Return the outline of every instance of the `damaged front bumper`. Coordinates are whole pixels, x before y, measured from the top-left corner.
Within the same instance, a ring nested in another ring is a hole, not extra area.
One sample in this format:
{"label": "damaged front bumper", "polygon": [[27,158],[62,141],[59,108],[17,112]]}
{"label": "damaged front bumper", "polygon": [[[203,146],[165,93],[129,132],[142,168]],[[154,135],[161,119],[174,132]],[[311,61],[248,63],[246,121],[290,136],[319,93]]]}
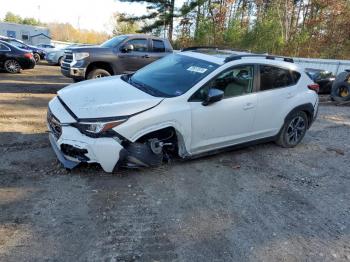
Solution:
{"label": "damaged front bumper", "polygon": [[80,133],[76,128],[69,126],[62,126],[62,133],[58,139],[53,132],[48,133],[51,145],[58,159],[66,169],[71,169],[75,167],[80,163],[99,163],[105,172],[112,172],[119,161],[119,155],[123,148],[123,147],[115,138],[90,138]]}

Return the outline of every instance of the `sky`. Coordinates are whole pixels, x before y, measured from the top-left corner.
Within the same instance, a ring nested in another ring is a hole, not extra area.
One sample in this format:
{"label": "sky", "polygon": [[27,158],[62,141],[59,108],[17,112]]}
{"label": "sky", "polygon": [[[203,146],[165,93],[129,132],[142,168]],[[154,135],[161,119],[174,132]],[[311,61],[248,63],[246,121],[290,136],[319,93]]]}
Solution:
{"label": "sky", "polygon": [[56,1],[50,0],[0,0],[0,19],[3,19],[6,13],[10,11],[23,17],[33,17],[43,22],[67,22],[78,28],[85,29],[92,29],[98,31],[103,31],[110,33],[112,29],[110,23],[111,16],[115,12],[126,13],[132,15],[140,15],[146,13],[145,5],[134,3],[127,3],[114,0],[101,0],[97,1],[93,0],[60,0]]}

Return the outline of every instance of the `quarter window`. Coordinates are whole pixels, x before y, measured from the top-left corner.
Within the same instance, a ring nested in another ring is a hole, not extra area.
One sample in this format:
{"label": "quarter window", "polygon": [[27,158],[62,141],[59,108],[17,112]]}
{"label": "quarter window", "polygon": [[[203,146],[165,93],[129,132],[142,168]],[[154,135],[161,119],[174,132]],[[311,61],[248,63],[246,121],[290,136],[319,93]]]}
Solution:
{"label": "quarter window", "polygon": [[145,39],[135,39],[128,41],[126,44],[126,45],[130,44],[134,46],[134,50],[132,51],[139,52],[147,52],[148,50],[147,40]]}
{"label": "quarter window", "polygon": [[165,52],[165,49],[164,42],[160,40],[152,40],[153,46],[153,50],[151,51],[156,52]]}
{"label": "quarter window", "polygon": [[270,90],[272,89],[285,87],[290,86],[295,84],[300,77],[300,75],[297,71],[293,75],[290,70],[285,69],[271,66],[264,65],[260,65],[260,91]]}

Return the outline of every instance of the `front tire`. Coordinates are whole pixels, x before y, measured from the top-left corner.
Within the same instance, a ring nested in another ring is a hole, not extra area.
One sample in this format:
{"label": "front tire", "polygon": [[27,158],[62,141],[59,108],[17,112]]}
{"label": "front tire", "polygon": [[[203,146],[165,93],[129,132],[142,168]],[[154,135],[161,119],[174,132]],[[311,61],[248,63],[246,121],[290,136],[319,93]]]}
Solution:
{"label": "front tire", "polygon": [[34,53],[33,56],[36,63],[38,63],[40,60],[41,59],[39,54],[38,53]]}
{"label": "front tire", "polygon": [[99,68],[95,69],[94,69],[88,74],[87,79],[93,79],[105,77],[111,76],[111,74],[107,71],[103,69],[97,69]]}
{"label": "front tire", "polygon": [[284,124],[281,131],[280,130],[279,136],[276,142],[279,145],[285,148],[290,148],[294,147],[300,143],[304,136],[308,127],[308,118],[305,112],[301,111],[299,111],[291,116]]}
{"label": "front tire", "polygon": [[19,63],[15,60],[11,60],[13,59],[9,60],[8,60],[4,62],[4,67],[7,72],[13,74],[20,73],[21,69],[21,67]]}

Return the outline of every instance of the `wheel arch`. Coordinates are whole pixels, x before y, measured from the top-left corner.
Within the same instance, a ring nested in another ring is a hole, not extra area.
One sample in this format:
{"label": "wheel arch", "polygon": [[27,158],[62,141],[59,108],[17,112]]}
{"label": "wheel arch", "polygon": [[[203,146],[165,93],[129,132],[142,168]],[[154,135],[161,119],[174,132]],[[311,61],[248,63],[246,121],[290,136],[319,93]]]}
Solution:
{"label": "wheel arch", "polygon": [[85,72],[86,78],[90,72],[95,69],[100,68],[98,69],[103,69],[107,71],[112,75],[114,75],[113,65],[107,62],[103,62],[97,61],[91,63],[87,66],[86,73]]}
{"label": "wheel arch", "polygon": [[189,155],[187,150],[186,145],[183,134],[175,127],[172,125],[168,125],[164,126],[155,126],[140,134],[133,138],[133,142],[141,141],[145,138],[149,136],[157,136],[157,134],[164,134],[164,132],[170,131],[175,133],[176,142],[178,150],[178,154],[180,157],[184,157],[188,155]]}
{"label": "wheel arch", "polygon": [[309,128],[311,124],[313,119],[314,113],[314,107],[311,103],[307,103],[295,107],[288,113],[284,120],[284,124],[285,123],[292,118],[293,115],[298,112],[301,111],[305,112],[308,118],[308,126]]}

